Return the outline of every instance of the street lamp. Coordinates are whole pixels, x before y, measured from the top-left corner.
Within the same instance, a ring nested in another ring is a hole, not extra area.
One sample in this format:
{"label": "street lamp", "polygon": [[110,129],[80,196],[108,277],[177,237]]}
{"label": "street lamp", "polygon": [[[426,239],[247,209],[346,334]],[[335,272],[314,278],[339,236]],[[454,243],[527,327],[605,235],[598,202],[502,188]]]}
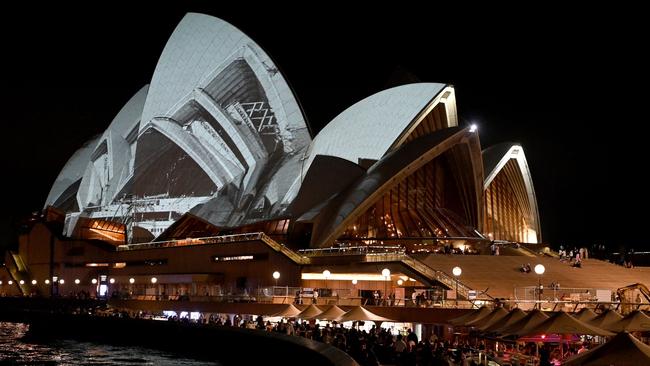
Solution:
{"label": "street lamp", "polygon": [[331,272],[328,270],[324,270],[322,273],[325,279],[325,286],[326,290],[328,288],[327,285],[327,281],[330,277],[331,276]]}
{"label": "street lamp", "polygon": [[389,269],[388,268],[384,268],[381,273],[385,280],[385,287],[384,298],[387,299],[388,297],[387,291],[388,281],[390,281],[390,277],[391,273]]}
{"label": "street lamp", "polygon": [[456,292],[455,296],[456,298],[455,302],[456,304],[456,308],[458,305],[458,282],[459,282],[458,278],[462,273],[462,269],[459,267],[457,266],[452,269],[452,272],[456,279]]}
{"label": "street lamp", "polygon": [[277,288],[277,284],[279,277],[280,279],[280,272],[278,271],[274,271],[272,275],[275,280],[275,285]]}
{"label": "street lamp", "polygon": [[542,290],[541,277],[545,271],[545,267],[541,264],[537,264],[534,269],[535,273],[539,275],[538,280],[538,302],[539,308],[541,311],[541,292]]}

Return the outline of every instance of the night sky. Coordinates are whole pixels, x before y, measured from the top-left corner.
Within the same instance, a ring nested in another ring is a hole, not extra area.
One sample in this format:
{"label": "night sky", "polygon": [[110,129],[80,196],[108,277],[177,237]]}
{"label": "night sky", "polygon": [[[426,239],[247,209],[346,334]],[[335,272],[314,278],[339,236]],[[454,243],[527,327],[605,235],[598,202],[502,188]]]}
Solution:
{"label": "night sky", "polygon": [[383,89],[409,74],[422,81],[451,83],[456,87],[460,124],[478,123],[482,147],[513,140],[523,145],[532,171],[541,217],[544,241],[553,245],[603,243],[613,248],[626,244],[638,250],[650,248],[646,234],[648,198],[646,181],[641,177],[646,167],[648,78],[647,31],[632,9],[624,15],[605,8],[568,14],[556,9],[514,10],[516,15],[490,15],[479,9],[468,15],[463,9],[443,10],[413,8],[401,10],[383,8],[382,13],[314,8],[301,15],[285,15],[286,9],[274,10],[268,5],[224,9],[218,6],[189,6],[151,12],[116,7],[111,9],[41,9],[33,15],[26,9],[8,14],[3,26],[2,124],[4,128],[2,150],[5,194],[0,222],[2,244],[11,243],[12,222],[29,212],[41,209],[51,185],[71,154],[93,135],[101,134],[128,99],[150,80],[167,39],[187,11],[201,12],[227,20],[257,42],[275,61],[294,90],[315,133],[351,104]]}

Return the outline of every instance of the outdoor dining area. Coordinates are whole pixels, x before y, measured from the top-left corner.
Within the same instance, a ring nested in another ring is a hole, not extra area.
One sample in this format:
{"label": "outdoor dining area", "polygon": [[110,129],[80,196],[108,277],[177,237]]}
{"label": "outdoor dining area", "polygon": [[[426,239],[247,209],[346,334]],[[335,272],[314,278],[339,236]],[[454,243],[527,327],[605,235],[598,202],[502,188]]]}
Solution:
{"label": "outdoor dining area", "polygon": [[488,364],[535,366],[560,365],[583,366],[602,366],[650,365],[650,316],[642,311],[634,311],[624,316],[613,310],[605,310],[599,314],[590,309],[585,308],[575,313],[559,312],[543,312],[537,309],[526,312],[517,308],[509,311],[501,307],[493,308],[483,307],[449,321],[454,327],[458,343],[470,342],[479,353],[465,359],[465,366],[473,363]]}

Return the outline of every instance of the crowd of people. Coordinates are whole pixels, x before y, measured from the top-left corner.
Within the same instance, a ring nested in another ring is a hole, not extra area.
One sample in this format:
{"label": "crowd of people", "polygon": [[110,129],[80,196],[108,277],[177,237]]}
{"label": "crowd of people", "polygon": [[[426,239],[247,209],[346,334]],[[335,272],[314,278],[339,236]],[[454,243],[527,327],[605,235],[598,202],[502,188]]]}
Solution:
{"label": "crowd of people", "polygon": [[578,249],[576,248],[570,249],[567,253],[567,250],[562,246],[560,246],[559,254],[560,258],[560,261],[567,262],[573,266],[573,267],[580,268],[582,267],[582,259],[588,259],[589,253],[588,249],[586,247],[582,247]]}

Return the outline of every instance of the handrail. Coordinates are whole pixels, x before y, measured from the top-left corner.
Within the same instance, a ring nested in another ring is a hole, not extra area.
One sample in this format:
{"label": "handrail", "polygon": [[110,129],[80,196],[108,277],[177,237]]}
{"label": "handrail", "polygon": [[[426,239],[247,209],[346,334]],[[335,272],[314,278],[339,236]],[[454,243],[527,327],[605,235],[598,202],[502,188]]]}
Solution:
{"label": "handrail", "polygon": [[380,254],[366,254],[366,261],[371,262],[382,262],[399,261],[428,278],[442,283],[451,289],[458,288],[458,292],[468,299],[471,288],[442,271],[433,269],[420,261],[405,254],[397,253],[386,254],[382,253]]}
{"label": "handrail", "polygon": [[281,252],[293,261],[298,264],[304,265],[310,263],[310,259],[306,257],[301,256],[294,251],[288,248],[283,244],[279,243],[271,238],[267,235],[261,231],[260,235],[260,239],[270,247],[277,251]]}
{"label": "handrail", "polygon": [[197,238],[193,238],[155,242],[137,244],[121,245],[117,247],[117,251],[135,250],[159,248],[212,244],[229,243],[241,242],[259,240],[263,242],[276,251],[281,252],[297,264],[307,264],[310,262],[309,258],[301,256],[284,245],[274,240],[262,232],[254,232],[256,233],[239,234],[218,236]]}
{"label": "handrail", "polygon": [[8,250],[5,255],[5,263],[7,266],[7,271],[9,275],[18,287],[22,295],[28,294],[27,280],[22,286],[19,281],[20,280],[30,279],[25,268],[20,269],[18,262],[23,260],[17,254],[12,251]]}

